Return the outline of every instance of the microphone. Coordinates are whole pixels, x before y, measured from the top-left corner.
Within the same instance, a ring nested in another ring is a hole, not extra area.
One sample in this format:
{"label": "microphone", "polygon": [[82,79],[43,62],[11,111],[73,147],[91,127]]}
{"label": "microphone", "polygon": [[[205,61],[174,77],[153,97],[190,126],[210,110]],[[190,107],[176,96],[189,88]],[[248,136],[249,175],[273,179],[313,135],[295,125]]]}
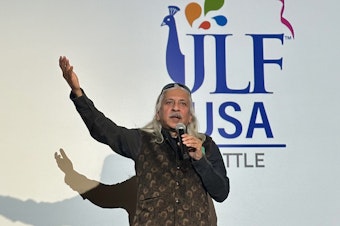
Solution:
{"label": "microphone", "polygon": [[181,156],[183,160],[189,159],[188,149],[186,145],[182,143],[182,138],[181,136],[186,133],[186,126],[182,123],[178,123],[176,126],[177,135],[179,140],[180,149],[181,153]]}

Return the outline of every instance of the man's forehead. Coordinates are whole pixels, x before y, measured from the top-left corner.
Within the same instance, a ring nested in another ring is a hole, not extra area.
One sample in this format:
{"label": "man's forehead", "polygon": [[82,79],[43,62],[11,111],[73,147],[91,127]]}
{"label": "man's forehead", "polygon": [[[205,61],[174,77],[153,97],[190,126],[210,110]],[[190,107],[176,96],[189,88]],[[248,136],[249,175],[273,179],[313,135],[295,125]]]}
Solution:
{"label": "man's forehead", "polygon": [[164,95],[166,98],[173,97],[171,96],[176,97],[184,97],[188,99],[189,99],[189,93],[186,91],[182,89],[178,88],[173,88],[175,89],[170,89],[165,92]]}
{"label": "man's forehead", "polygon": [[176,92],[170,93],[170,92],[165,93],[164,98],[164,100],[178,100],[189,101],[189,95],[187,93],[183,91],[184,92]]}

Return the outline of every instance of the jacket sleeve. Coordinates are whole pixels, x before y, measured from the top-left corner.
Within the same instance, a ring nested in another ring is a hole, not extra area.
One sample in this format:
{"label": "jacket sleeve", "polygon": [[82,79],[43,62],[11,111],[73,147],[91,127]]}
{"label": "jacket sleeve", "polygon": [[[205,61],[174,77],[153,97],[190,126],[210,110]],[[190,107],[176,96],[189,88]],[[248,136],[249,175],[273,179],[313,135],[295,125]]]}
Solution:
{"label": "jacket sleeve", "polygon": [[70,97],[74,104],[77,110],[84,122],[93,138],[102,143],[106,144],[110,146],[112,150],[119,154],[129,158],[135,159],[139,150],[140,139],[140,133],[139,129],[128,129],[124,127],[119,126],[108,118],[94,106],[93,102],[87,97],[85,93],[79,97],[75,97],[71,92]]}
{"label": "jacket sleeve", "polygon": [[230,185],[225,166],[223,161],[222,156],[217,145],[213,142],[211,138],[207,136],[207,141],[205,141],[203,145],[206,153],[201,159],[197,161],[193,161],[193,165],[200,176],[204,186],[209,194],[214,200],[218,202],[222,202],[228,197],[230,189]]}

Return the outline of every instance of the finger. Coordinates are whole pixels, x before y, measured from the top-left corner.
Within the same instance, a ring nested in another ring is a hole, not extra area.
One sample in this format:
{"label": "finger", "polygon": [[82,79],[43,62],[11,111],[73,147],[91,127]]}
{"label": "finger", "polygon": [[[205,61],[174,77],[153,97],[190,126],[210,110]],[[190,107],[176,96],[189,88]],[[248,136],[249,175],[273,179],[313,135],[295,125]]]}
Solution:
{"label": "finger", "polygon": [[56,151],[54,155],[54,156],[57,161],[58,161],[62,158],[61,157]]}
{"label": "finger", "polygon": [[182,137],[182,141],[185,142],[189,140],[190,138],[191,140],[191,136],[187,134],[183,134]]}
{"label": "finger", "polygon": [[68,70],[68,73],[71,75],[73,72],[73,66],[70,66]]}
{"label": "finger", "polygon": [[184,142],[188,144],[192,144],[197,143],[196,139],[195,138],[191,136],[188,136],[182,139],[183,141]]}
{"label": "finger", "polygon": [[64,78],[67,79],[71,77],[73,73],[73,66],[64,66],[66,67],[62,68]]}
{"label": "finger", "polygon": [[66,57],[64,56],[60,56],[59,61],[59,65],[61,68],[65,65],[65,61]]}
{"label": "finger", "polygon": [[62,157],[66,159],[68,159],[67,155],[66,154],[62,148],[59,149],[61,150],[59,150]]}
{"label": "finger", "polygon": [[68,71],[70,67],[70,65],[69,61],[65,56],[61,56],[59,59],[59,65],[62,70],[64,73]]}

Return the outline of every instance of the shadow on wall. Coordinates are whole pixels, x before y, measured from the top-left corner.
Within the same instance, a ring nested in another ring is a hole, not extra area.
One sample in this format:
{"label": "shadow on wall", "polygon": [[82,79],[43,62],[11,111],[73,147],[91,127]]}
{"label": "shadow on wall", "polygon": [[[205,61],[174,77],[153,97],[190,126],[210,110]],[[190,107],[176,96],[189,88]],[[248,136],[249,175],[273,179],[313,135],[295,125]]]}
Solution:
{"label": "shadow on wall", "polygon": [[[91,202],[84,200],[79,196],[53,203],[41,202],[37,202],[33,200],[28,200],[24,201],[13,197],[3,196],[0,195],[0,215],[14,222],[21,222],[25,224],[36,226],[89,226],[99,225],[101,226],[124,225],[129,225],[128,220],[128,213],[126,216],[122,216],[122,211],[113,212],[111,209],[106,209],[96,206],[91,203],[100,204],[100,198],[103,197],[102,193],[96,195],[96,190],[95,188],[86,193],[84,198],[88,198]],[[115,155],[109,155],[105,160],[101,178],[111,176],[114,171],[113,167],[116,169],[120,164],[121,158],[119,158]],[[97,192],[101,192],[105,189],[112,193],[112,191],[118,192],[122,190],[118,188],[120,187],[124,189],[123,193],[129,193],[129,189],[124,188],[124,182],[116,186],[114,185],[98,186]],[[79,181],[79,177],[88,181],[93,182],[80,174],[71,174],[70,172],[69,182],[72,183]],[[107,208],[124,208],[122,207],[104,207]],[[132,179],[127,181],[128,182],[133,183]],[[118,197],[124,197],[120,195],[115,196]],[[117,189],[109,189],[113,187]],[[136,194],[135,190],[132,191]],[[65,173],[66,176],[69,173]]]}
{"label": "shadow on wall", "polygon": [[24,201],[11,197],[0,196],[0,214],[6,218],[14,222],[21,222],[28,225],[39,226],[90,226],[99,225],[103,226],[122,225],[128,225],[127,217],[117,218],[112,213],[112,211],[106,210],[95,206],[89,202],[84,200],[80,197],[76,197],[53,203],[37,202],[30,200]]}

